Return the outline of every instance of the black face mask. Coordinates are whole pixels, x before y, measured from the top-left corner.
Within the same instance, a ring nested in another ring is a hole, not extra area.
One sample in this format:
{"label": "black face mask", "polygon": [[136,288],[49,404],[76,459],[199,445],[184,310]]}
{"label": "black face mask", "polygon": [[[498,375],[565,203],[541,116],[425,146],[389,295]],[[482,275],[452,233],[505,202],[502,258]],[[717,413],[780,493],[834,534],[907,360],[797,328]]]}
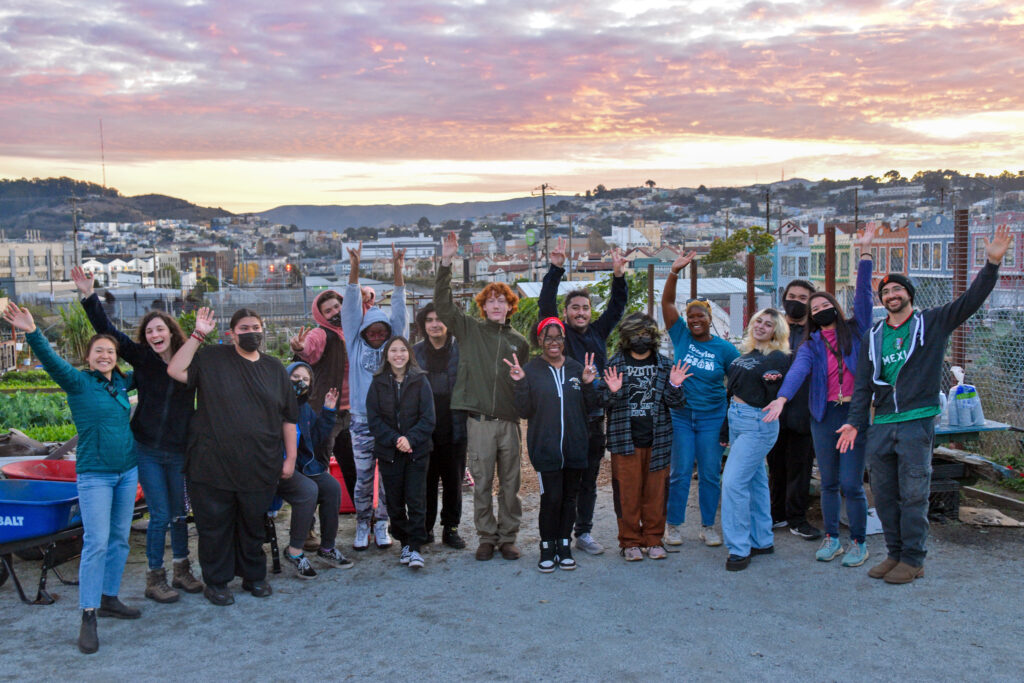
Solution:
{"label": "black face mask", "polygon": [[327,320],[328,323],[335,327],[341,327],[341,317],[340,312]]}
{"label": "black face mask", "polygon": [[655,345],[653,339],[647,335],[642,335],[630,340],[630,349],[634,352],[640,354],[644,354],[654,349]]}
{"label": "black face mask", "polygon": [[247,352],[252,352],[258,350],[263,341],[263,333],[259,332],[245,332],[237,335],[238,345],[241,349]]}
{"label": "black face mask", "polygon": [[825,310],[821,310],[811,315],[812,320],[819,326],[822,327],[829,325],[835,322],[838,316],[837,310],[833,307]]}
{"label": "black face mask", "polygon": [[803,319],[807,313],[807,306],[805,303],[795,300],[784,300],[783,306],[786,313],[791,319],[798,320]]}
{"label": "black face mask", "polygon": [[301,398],[307,394],[309,390],[309,385],[305,381],[301,380],[293,380],[292,383],[296,396]]}

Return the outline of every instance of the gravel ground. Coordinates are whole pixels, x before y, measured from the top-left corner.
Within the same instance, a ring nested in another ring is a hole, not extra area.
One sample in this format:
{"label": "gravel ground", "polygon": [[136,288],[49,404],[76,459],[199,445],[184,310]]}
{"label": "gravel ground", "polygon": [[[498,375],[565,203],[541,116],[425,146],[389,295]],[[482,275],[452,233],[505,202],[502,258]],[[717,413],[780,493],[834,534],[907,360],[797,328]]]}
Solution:
{"label": "gravel ground", "polygon": [[[271,579],[275,595],[255,600],[234,583],[236,605],[214,608],[200,595],[184,595],[177,604],[160,605],[144,599],[144,534],[135,533],[121,597],[145,611],[139,621],[100,620],[100,653],[83,657],[75,647],[79,617],[76,588],[50,582],[59,602],[50,606],[26,606],[17,600],[10,581],[0,588],[0,679],[283,679],[393,677],[493,680],[581,679],[844,680],[1019,680],[1024,660],[1018,647],[1024,579],[1024,531],[1017,529],[980,530],[955,524],[933,526],[925,578],[905,587],[868,579],[865,570],[884,554],[880,535],[868,539],[872,557],[864,568],[850,569],[812,559],[817,546],[782,530],[776,536],[776,554],[756,558],[747,572],[726,573],[724,548],[706,548],[697,541],[692,508],[682,551],[660,562],[625,563],[615,551],[580,558],[576,572],[537,573],[536,493],[526,495],[521,561],[475,562],[471,550],[455,551],[436,545],[426,549],[427,568],[416,573],[398,564],[398,548],[353,553],[357,566],[349,570],[323,568],[317,580],[300,581],[288,569]],[[594,535],[609,547],[616,545],[610,487],[603,485],[599,496]],[[472,539],[471,500],[466,493],[462,534]],[[18,561],[22,581],[35,586],[36,568]],[[354,519],[343,517],[340,536],[347,544],[353,536]],[[77,562],[65,566],[73,576]]]}

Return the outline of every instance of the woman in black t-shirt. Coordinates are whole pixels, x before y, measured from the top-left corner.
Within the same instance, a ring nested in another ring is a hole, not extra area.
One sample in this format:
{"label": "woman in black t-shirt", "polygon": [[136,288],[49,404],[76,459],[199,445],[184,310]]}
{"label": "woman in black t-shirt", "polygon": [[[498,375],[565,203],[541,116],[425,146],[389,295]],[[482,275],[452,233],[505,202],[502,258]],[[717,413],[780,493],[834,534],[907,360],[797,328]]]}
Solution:
{"label": "woman in black t-shirt", "polygon": [[722,477],[722,525],[724,540],[730,552],[725,568],[737,572],[748,567],[751,555],[768,554],[774,551],[769,487],[765,459],[777,439],[779,430],[778,422],[763,422],[763,409],[775,398],[789,364],[789,328],[784,316],[776,309],[766,308],[756,313],[751,319],[740,347],[741,356],[733,360],[728,369],[728,393],[731,398],[728,414],[728,437],[731,447]]}
{"label": "woman in black t-shirt", "polygon": [[[197,410],[190,423],[185,465],[198,534],[198,554],[206,587],[204,594],[214,605],[233,604],[233,597],[227,585],[237,574],[243,578],[242,588],[260,598],[273,593],[266,580],[266,562],[262,547],[265,534],[264,520],[280,479],[288,479],[295,473],[298,411],[296,397],[287,372],[280,361],[259,351],[263,338],[262,320],[253,310],[239,309],[230,320],[232,345],[198,347],[215,325],[212,311],[203,307],[197,314],[195,331],[168,364],[168,375],[197,391]],[[282,465],[281,452],[287,453]]]}

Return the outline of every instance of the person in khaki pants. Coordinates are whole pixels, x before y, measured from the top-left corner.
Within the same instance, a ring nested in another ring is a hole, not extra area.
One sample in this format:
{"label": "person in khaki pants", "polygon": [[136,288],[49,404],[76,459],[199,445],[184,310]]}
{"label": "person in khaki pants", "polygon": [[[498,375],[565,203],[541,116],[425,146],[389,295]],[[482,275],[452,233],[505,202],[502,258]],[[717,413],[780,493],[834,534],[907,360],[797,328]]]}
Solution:
{"label": "person in khaki pants", "polygon": [[[518,559],[521,553],[515,544],[521,521],[520,478],[520,443],[519,418],[514,405],[512,381],[503,360],[528,357],[529,349],[526,339],[512,328],[507,321],[517,308],[518,298],[505,283],[489,283],[475,298],[481,317],[469,316],[454,304],[451,289],[451,262],[458,250],[458,239],[453,232],[445,238],[435,286],[434,304],[438,315],[458,341],[460,355],[455,386],[452,393],[451,409],[467,411],[467,459],[474,480],[474,521],[479,538],[476,560],[491,560],[497,547],[506,560]],[[497,519],[493,512],[492,484],[496,469],[499,482]]]}

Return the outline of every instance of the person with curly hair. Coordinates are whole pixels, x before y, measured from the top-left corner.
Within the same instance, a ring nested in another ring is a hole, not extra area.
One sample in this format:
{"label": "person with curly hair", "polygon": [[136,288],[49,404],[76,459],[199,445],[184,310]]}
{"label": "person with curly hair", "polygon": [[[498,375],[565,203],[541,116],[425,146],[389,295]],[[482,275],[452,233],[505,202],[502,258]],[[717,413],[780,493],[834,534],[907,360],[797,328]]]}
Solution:
{"label": "person with curly hair", "polygon": [[[514,404],[513,382],[503,361],[528,357],[529,349],[526,339],[512,328],[507,320],[518,308],[518,298],[505,283],[490,283],[475,297],[480,317],[470,315],[455,306],[451,290],[451,262],[458,250],[458,237],[452,232],[444,240],[435,287],[434,302],[439,317],[459,342],[460,354],[455,387],[452,392],[451,409],[467,411],[467,458],[474,481],[474,521],[479,538],[476,560],[491,560],[497,547],[506,560],[516,560],[522,555],[515,543],[521,523],[522,509],[519,496],[521,447],[519,417]],[[499,482],[498,514],[495,518],[492,502],[492,483],[496,469]]]}

